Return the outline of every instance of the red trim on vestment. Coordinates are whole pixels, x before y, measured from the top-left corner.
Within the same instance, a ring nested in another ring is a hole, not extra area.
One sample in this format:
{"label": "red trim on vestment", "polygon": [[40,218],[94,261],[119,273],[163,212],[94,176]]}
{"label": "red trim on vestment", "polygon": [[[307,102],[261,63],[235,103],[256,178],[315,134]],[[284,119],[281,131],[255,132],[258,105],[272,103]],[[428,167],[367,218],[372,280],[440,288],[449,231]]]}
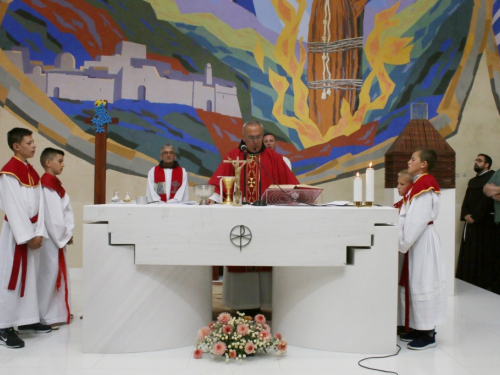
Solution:
{"label": "red trim on vestment", "polygon": [[58,270],[58,274],[56,282],[56,289],[59,291],[61,284],[61,279],[65,280],[64,281],[65,287],[65,303],[67,311],[67,324],[69,324],[71,316],[69,302],[69,297],[67,277],[66,263],[65,260],[64,249],[60,247],[59,251],[58,262],[59,269]]}
{"label": "red trim on vestment", "polygon": [[25,163],[21,160],[14,156],[4,166],[0,172],[0,174],[5,174],[10,175],[14,177],[18,180],[20,184],[26,187],[37,187],[40,181],[40,177],[31,164],[27,162]]}
{"label": "red trim on vestment", "polygon": [[41,180],[42,186],[50,189],[56,192],[60,197],[60,198],[64,198],[65,194],[66,194],[65,190],[62,185],[62,182],[55,176],[48,173],[44,173],[41,178]]}
{"label": "red trim on vestment", "polygon": [[[179,189],[182,185],[183,179],[183,168],[179,166],[172,168],[171,190],[170,188],[169,200],[174,199],[175,195]],[[154,183],[159,184],[157,183],[162,183],[166,182],[166,177],[164,169],[160,166],[156,166],[154,170]],[[166,191],[165,194],[159,194],[161,201],[167,202]],[[177,184],[173,183],[177,181]]]}
{"label": "red trim on vestment", "polygon": [[406,192],[404,199],[405,204],[407,202],[411,203],[414,198],[426,192],[433,190],[436,194],[440,194],[440,189],[438,183],[432,175],[426,173],[421,175],[415,180],[411,186],[411,189]]}
{"label": "red trim on vestment", "polygon": [[[16,288],[20,268],[22,265],[21,284],[21,292],[20,297],[24,297],[25,284],[26,280],[28,257],[28,247],[27,243],[20,245],[16,243],[15,248],[13,264],[12,268],[11,275],[8,286],[8,290],[15,290]],[[38,214],[37,214],[29,220],[34,224],[38,221]],[[9,221],[6,215],[5,217],[5,221]]]}

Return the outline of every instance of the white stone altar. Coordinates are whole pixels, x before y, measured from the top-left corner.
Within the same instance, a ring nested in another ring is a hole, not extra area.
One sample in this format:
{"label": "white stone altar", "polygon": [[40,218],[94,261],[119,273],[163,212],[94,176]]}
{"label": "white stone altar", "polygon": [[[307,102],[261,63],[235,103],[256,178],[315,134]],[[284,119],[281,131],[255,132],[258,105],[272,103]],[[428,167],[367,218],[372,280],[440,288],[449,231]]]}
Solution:
{"label": "white stone altar", "polygon": [[397,210],[387,207],[358,208],[348,207],[269,206],[265,207],[197,206],[162,204],[144,206],[132,204],[85,206],[84,223],[84,353],[118,353],[159,350],[194,345],[197,330],[208,323],[211,317],[211,265],[240,265],[273,266],[273,332],[281,332],[291,345],[330,351],[368,353],[389,353],[395,349],[396,339],[397,280],[397,227],[389,224],[397,222]]}

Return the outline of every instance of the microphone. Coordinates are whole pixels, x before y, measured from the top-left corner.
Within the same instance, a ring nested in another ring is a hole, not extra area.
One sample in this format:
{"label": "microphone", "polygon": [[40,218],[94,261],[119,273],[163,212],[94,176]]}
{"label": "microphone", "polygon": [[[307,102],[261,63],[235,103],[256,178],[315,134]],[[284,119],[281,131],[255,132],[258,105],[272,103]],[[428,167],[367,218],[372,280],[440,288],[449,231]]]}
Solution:
{"label": "microphone", "polygon": [[244,152],[246,154],[248,150],[247,146],[245,144],[241,144],[239,148],[240,148],[240,150]]}

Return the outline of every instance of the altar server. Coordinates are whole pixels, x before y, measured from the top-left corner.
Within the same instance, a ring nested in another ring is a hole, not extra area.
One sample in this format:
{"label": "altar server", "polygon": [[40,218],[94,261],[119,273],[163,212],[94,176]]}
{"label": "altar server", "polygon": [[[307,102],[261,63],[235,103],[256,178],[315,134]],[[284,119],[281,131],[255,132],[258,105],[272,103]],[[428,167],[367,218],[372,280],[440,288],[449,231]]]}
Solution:
{"label": "altar server", "polygon": [[439,214],[439,207],[440,189],[434,177],[428,173],[435,165],[437,161],[437,155],[435,151],[430,149],[422,149],[413,153],[408,163],[408,172],[415,176],[413,184],[405,196],[400,213],[399,252],[406,253],[400,283],[405,288],[400,292],[406,328],[412,327],[414,331],[399,335],[401,340],[409,342],[408,349],[421,350],[436,346],[435,334],[435,327],[446,322],[446,306],[444,252],[434,222]]}
{"label": "altar server", "polygon": [[10,348],[22,348],[25,344],[13,327],[18,326],[19,332],[33,332],[37,333],[50,332],[51,328],[40,323],[37,294],[35,262],[42,244],[42,240],[46,235],[44,224],[44,201],[41,193],[40,178],[38,174],[27,160],[34,156],[36,148],[32,135],[32,131],[22,128],[14,128],[7,133],[8,144],[14,155],[6,165],[0,170],[0,209],[4,211],[5,216],[0,235],[0,343]]}
{"label": "altar server", "polygon": [[174,202],[189,201],[189,196],[188,177],[185,169],[181,167],[176,160],[176,155],[174,146],[167,144],[162,147],[160,155],[160,161],[159,165],[151,169],[148,174],[147,190],[146,193],[148,202],[167,202],[171,201]]}
{"label": "altar server", "polygon": [[[413,175],[408,172],[408,170],[403,170],[398,173],[397,185],[397,189],[399,196],[404,197],[411,186],[413,181]],[[396,202],[393,206],[398,209],[400,210],[403,203],[403,197],[400,201]]]}
{"label": "altar server", "polygon": [[43,197],[45,204],[45,225],[48,235],[39,251],[40,255],[37,277],[37,285],[41,323],[58,327],[57,323],[70,323],[70,285],[68,269],[66,259],[66,245],[73,243],[74,216],[69,197],[57,176],[61,174],[64,168],[64,152],[53,148],[45,148],[40,157],[40,161],[45,171],[41,179]]}
{"label": "altar server", "polygon": [[[268,148],[263,144],[264,128],[258,121],[249,121],[243,125],[243,139],[238,147],[232,150],[225,156],[224,160],[249,160],[241,169],[240,186],[243,202],[252,203],[260,200],[266,189],[272,184],[299,184],[298,180],[284,161],[282,156],[276,153],[272,148]],[[243,310],[250,315],[258,313],[260,308],[270,308],[272,295],[272,281],[271,267],[224,267],[223,294],[223,305],[235,310]],[[220,203],[221,197],[219,183],[221,176],[235,176],[235,169],[232,163],[226,163],[222,162],[209,181],[209,184],[215,185],[215,194],[209,199],[209,203]]]}
{"label": "altar server", "polygon": [[[276,137],[274,134],[270,133],[266,133],[263,138],[263,142],[266,147],[269,148],[270,148],[276,151]],[[292,166],[290,161],[287,157],[283,156],[283,159],[288,167],[292,170]]]}

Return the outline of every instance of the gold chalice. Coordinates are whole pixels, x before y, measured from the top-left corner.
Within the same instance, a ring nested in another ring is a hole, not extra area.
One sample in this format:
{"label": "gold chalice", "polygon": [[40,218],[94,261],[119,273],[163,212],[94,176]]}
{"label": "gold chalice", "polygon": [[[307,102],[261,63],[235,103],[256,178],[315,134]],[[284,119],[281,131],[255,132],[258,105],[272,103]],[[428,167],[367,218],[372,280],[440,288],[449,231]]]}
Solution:
{"label": "gold chalice", "polygon": [[232,196],[232,192],[235,181],[235,177],[224,177],[221,179],[224,187],[226,196],[222,204],[227,205],[232,205],[233,203]]}

